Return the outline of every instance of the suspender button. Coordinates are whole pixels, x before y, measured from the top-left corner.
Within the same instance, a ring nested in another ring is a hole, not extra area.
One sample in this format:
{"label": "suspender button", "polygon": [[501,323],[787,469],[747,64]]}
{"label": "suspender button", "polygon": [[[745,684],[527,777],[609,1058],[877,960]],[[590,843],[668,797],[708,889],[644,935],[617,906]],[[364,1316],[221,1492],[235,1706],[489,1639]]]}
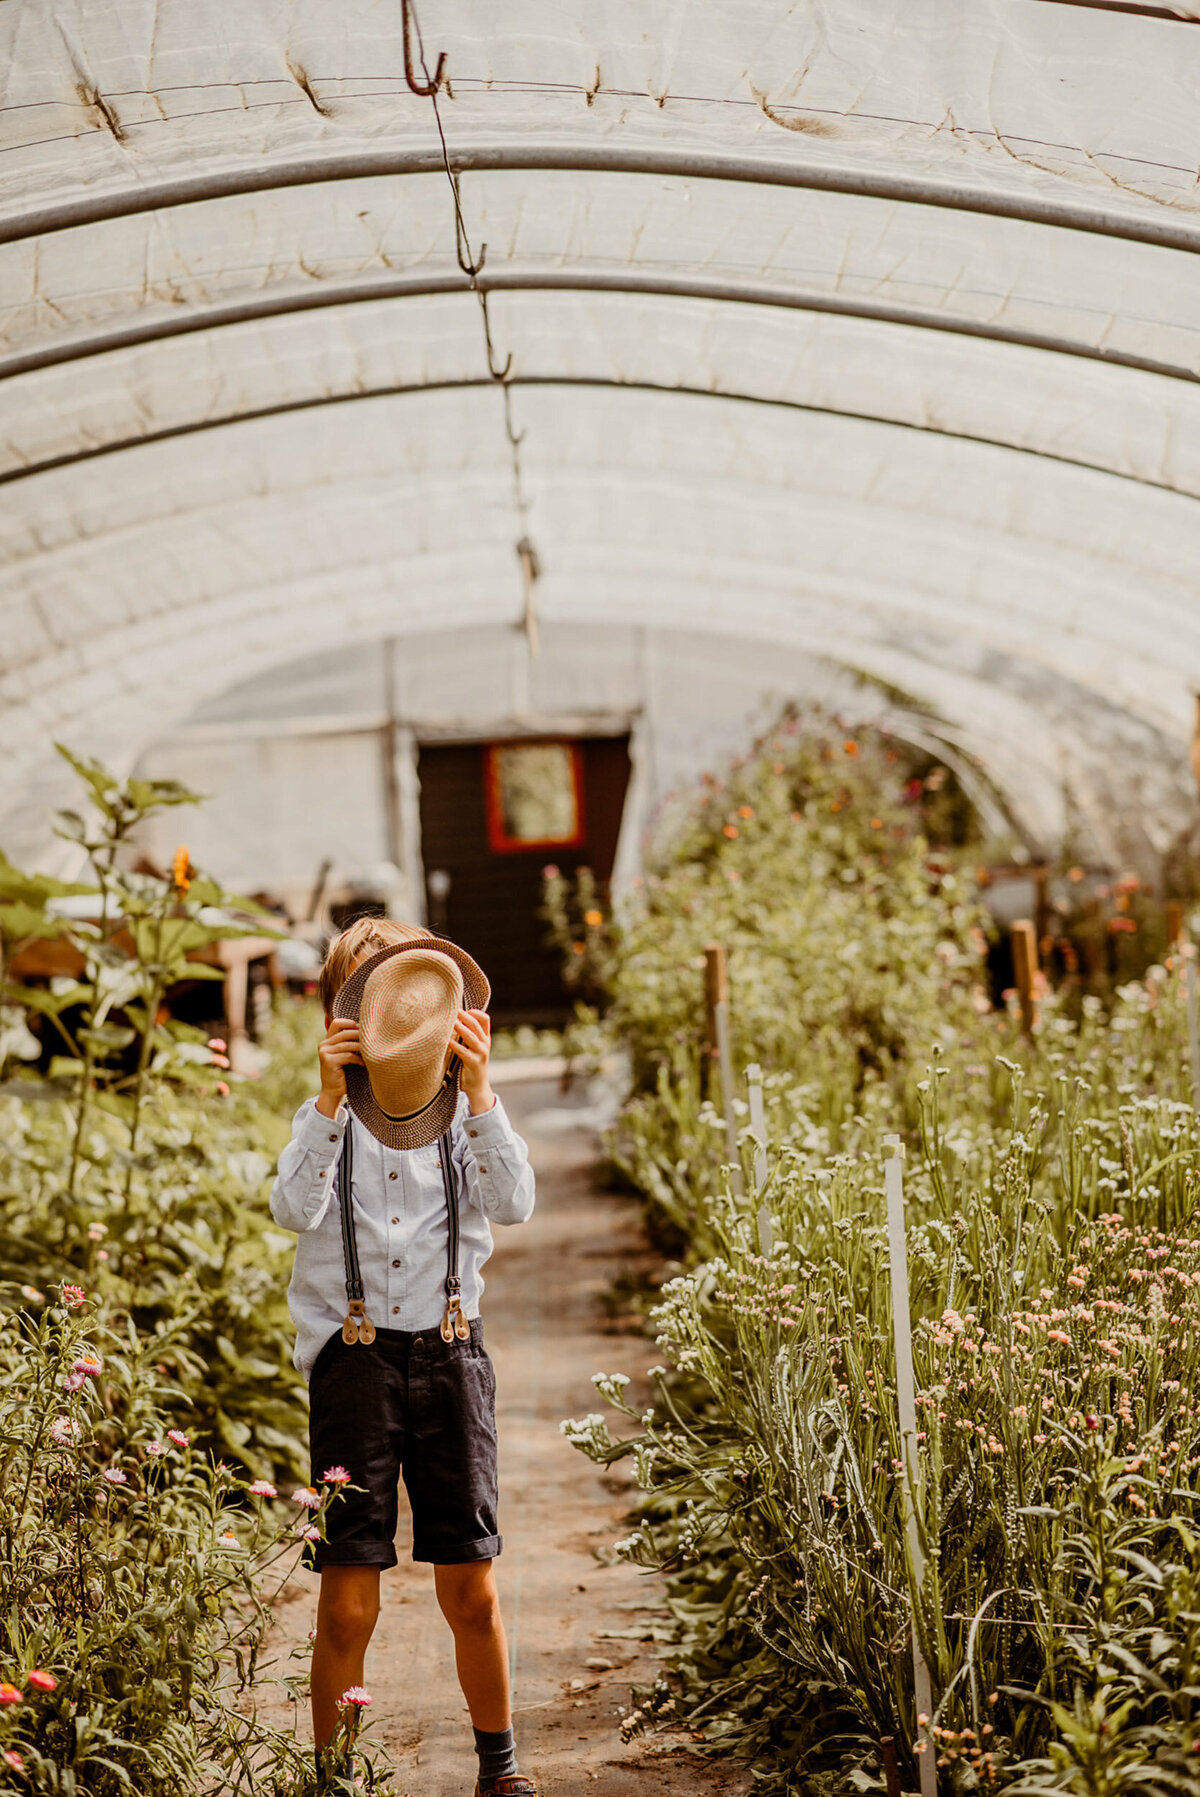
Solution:
{"label": "suspender button", "polygon": [[401,1267],[402,1263],[400,1259],[393,1259],[392,1264],[393,1268],[397,1269]]}
{"label": "suspender button", "polygon": [[398,1175],[396,1171],[392,1170],[394,1171],[389,1172],[389,1179],[393,1180],[397,1179]]}

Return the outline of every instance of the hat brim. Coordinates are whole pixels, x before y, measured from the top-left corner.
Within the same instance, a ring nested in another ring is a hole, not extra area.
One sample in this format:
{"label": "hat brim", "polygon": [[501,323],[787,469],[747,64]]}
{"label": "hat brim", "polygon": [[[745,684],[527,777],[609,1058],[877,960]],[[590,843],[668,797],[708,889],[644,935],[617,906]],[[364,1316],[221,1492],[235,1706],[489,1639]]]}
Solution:
{"label": "hat brim", "polygon": [[[441,1088],[422,1109],[404,1116],[395,1116],[384,1110],[375,1096],[365,1066],[345,1066],[347,1101],[351,1111],[384,1146],[404,1150],[429,1146],[451,1127],[458,1109],[460,1062],[455,1054]],[[436,950],[448,956],[458,966],[463,978],[463,1008],[486,1009],[490,998],[490,985],[479,966],[458,945],[434,935],[386,947],[361,964],[339,990],[334,1002],[333,1017],[358,1020],[366,983],[379,964],[395,956],[418,951]]]}

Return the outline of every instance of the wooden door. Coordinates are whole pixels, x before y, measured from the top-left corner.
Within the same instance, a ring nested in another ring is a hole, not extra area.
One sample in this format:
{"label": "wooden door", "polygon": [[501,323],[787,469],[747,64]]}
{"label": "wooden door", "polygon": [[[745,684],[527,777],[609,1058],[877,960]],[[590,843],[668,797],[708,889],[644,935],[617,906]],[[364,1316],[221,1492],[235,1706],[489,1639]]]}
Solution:
{"label": "wooden door", "polygon": [[540,914],[544,867],[551,862],[568,874],[587,865],[603,883],[611,877],[630,770],[627,736],[488,743],[424,744],[419,747],[420,813],[429,925],[442,930],[477,959],[493,984],[492,1013],[500,1025],[562,1023],[571,1003],[561,979],[559,952],[547,944],[547,926]]}

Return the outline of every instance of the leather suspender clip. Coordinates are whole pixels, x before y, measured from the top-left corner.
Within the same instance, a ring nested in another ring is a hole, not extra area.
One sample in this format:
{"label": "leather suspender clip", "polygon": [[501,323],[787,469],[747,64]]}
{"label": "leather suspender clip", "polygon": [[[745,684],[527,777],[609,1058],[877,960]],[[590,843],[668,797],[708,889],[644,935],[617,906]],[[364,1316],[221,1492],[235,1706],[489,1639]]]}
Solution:
{"label": "leather suspender clip", "polygon": [[470,1340],[470,1325],[461,1308],[461,1280],[459,1274],[459,1210],[457,1184],[453,1160],[451,1135],[448,1130],[442,1135],[439,1147],[439,1159],[446,1198],[448,1223],[447,1249],[446,1306],[440,1328],[443,1341],[449,1343],[456,1338],[461,1341]]}

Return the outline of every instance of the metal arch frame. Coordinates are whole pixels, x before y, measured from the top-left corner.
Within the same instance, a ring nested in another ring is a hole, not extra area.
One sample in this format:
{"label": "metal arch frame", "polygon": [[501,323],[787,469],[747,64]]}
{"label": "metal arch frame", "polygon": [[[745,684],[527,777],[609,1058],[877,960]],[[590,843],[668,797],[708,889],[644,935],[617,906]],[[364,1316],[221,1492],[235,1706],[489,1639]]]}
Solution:
{"label": "metal arch frame", "polygon": [[[622,381],[603,376],[511,375],[505,384],[511,388],[571,388],[653,393],[763,406],[811,415],[832,417],[936,436],[1034,458],[1131,483],[1189,501],[1200,501],[1200,493],[1157,479],[1055,451],[1010,442],[1000,438],[848,408],[821,405],[758,394],[644,380]],[[413,383],[398,383],[333,394],[322,394],[233,413],[221,418],[200,419],[0,471],[0,487],[128,451],[242,424],[363,401],[460,390],[497,390],[492,378],[481,376]]]}
{"label": "metal arch frame", "polygon": [[[492,268],[480,275],[475,286],[487,293],[547,292],[598,293],[677,298],[759,306],[878,322],[1063,355],[1200,385],[1200,369],[1042,332],[1029,331],[899,303],[875,302],[776,286],[627,272],[552,270],[537,272]],[[472,293],[471,281],[457,273],[440,276],[407,276],[215,306],[179,317],[170,317],[0,359],[0,381],[178,337],[310,312],[414,298]]]}
{"label": "metal arch frame", "polygon": [[[932,181],[906,175],[850,170],[819,162],[716,155],[647,146],[636,151],[551,143],[513,147],[497,144],[449,151],[451,173],[537,171],[612,173],[699,180],[717,180],[822,191],[981,214],[1076,231],[1195,254],[1200,253],[1200,217],[1190,226],[1036,196],[995,193],[960,183]],[[351,152],[299,159],[273,167],[248,168],[176,178],[123,191],[68,200],[0,218],[0,246],[60,231],[187,205],[330,182],[444,172],[445,166],[440,148]]]}

